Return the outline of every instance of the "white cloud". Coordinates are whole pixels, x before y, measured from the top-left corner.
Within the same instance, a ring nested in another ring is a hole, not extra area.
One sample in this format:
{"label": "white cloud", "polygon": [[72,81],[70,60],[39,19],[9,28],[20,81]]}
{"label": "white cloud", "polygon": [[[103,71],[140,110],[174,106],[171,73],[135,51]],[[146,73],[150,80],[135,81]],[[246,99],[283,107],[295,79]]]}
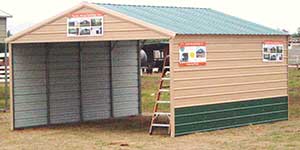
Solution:
{"label": "white cloud", "polygon": [[[297,13],[298,7],[300,4],[299,0],[282,0],[274,1],[250,0],[246,1],[238,0],[169,0],[138,0],[140,1],[132,0],[93,0],[89,2],[132,4],[159,5],[176,6],[180,6],[203,7],[215,9],[226,13],[235,16],[277,29],[277,28],[286,29],[291,32],[295,32],[300,25],[299,13]],[[81,2],[81,0],[30,0],[23,1],[17,0],[1,0],[1,9],[6,11],[13,15],[13,18],[9,19],[8,26],[9,24],[9,29],[15,32],[22,30],[30,25],[41,21],[59,13]]]}

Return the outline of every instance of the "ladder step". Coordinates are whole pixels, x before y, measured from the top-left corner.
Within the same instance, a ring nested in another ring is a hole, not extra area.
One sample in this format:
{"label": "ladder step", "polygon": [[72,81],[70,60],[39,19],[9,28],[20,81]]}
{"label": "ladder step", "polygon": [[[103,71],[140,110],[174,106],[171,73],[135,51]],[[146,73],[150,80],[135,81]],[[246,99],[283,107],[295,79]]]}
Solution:
{"label": "ladder step", "polygon": [[170,116],[172,114],[165,112],[154,112],[154,115],[165,115]]}
{"label": "ladder step", "polygon": [[170,86],[162,86],[161,89],[165,89],[169,90]]}
{"label": "ladder step", "polygon": [[167,89],[159,89],[159,92],[169,92],[171,90]]}
{"label": "ladder step", "polygon": [[165,78],[167,77],[163,78],[160,79],[164,80],[170,80],[170,78]]}
{"label": "ladder step", "polygon": [[152,126],[157,127],[170,127],[170,125],[168,124],[152,124]]}
{"label": "ladder step", "polygon": [[157,99],[156,103],[163,104],[169,104],[170,102],[171,101],[158,100]]}

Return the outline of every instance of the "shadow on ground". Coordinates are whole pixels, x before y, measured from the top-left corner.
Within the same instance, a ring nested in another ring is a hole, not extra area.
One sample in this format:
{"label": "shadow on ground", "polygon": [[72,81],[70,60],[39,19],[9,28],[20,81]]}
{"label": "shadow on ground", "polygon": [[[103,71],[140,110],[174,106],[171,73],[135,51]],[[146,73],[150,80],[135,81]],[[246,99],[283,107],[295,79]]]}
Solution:
{"label": "shadow on ground", "polygon": [[[38,126],[39,127],[20,129],[16,130],[16,132],[21,132],[24,130],[62,130],[75,131],[79,130],[83,131],[92,132],[90,131],[97,132],[108,132],[117,134],[124,133],[133,133],[146,134],[148,133],[151,119],[151,116],[145,116],[139,115],[141,116],[134,116],[119,118],[114,118],[101,120],[84,122],[78,123],[58,124],[56,125]],[[159,129],[155,129],[153,133],[158,135],[167,136],[167,129],[157,128]],[[5,119],[0,119],[0,123],[2,121],[9,121],[8,116],[6,116]],[[166,121],[164,118],[162,121]]]}

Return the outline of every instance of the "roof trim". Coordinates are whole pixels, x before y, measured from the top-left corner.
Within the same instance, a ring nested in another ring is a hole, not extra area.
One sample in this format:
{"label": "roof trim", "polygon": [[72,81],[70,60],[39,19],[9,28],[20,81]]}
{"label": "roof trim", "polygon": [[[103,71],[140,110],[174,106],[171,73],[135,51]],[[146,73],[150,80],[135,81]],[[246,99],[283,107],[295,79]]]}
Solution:
{"label": "roof trim", "polygon": [[173,37],[177,34],[175,32],[165,29],[155,25],[150,24],[135,18],[125,15],[109,9],[93,4],[85,2],[83,2],[71,8],[45,20],[26,29],[10,37],[5,39],[5,42],[10,43],[8,42],[12,42],[16,40],[30,32],[31,32],[40,28],[46,24],[53,22],[58,19],[75,11],[85,7],[100,11],[102,11],[109,14],[126,20],[146,27],[150,29],[152,29],[158,32],[162,33],[171,37]]}
{"label": "roof trim", "polygon": [[12,36],[5,39],[5,42],[8,43],[14,41],[28,33],[40,28],[41,27],[46,24],[50,23],[68,14],[72,12],[80,9],[83,8],[84,5],[81,3],[67,10],[45,20],[28,28]]}
{"label": "roof trim", "polygon": [[3,13],[5,15],[0,15],[0,18],[11,18],[12,16],[12,15],[2,10],[0,10],[0,13]]}
{"label": "roof trim", "polygon": [[173,37],[177,34],[175,32],[161,27],[153,24],[148,23],[139,19],[126,15],[121,13],[104,7],[96,4],[85,2],[83,2],[84,6],[86,6],[96,10],[103,11],[112,15],[119,18],[124,19],[127,21],[141,25],[150,29],[152,29],[167,35]]}

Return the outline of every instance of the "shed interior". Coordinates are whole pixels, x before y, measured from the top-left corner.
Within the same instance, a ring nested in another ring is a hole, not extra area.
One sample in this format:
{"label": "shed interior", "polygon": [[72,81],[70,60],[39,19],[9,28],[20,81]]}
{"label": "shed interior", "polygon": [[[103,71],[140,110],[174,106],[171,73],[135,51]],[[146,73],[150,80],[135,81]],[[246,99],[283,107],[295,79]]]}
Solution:
{"label": "shed interior", "polygon": [[121,117],[141,114],[141,109],[140,105],[141,101],[140,93],[139,58],[140,41],[132,40],[130,41],[81,42],[57,43],[13,44],[12,50],[13,55],[14,89],[14,108],[15,128],[36,126],[53,124],[77,122],[104,119],[112,117]]}

